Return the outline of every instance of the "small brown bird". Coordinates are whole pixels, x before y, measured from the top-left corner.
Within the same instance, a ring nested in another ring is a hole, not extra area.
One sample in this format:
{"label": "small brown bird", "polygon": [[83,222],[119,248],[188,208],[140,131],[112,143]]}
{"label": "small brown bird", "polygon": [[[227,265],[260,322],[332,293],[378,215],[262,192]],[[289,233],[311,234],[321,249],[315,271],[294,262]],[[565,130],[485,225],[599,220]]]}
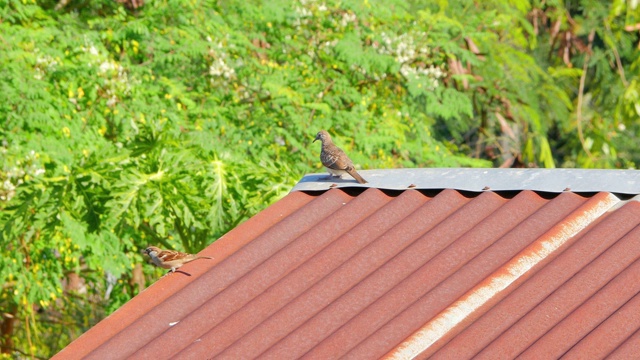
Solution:
{"label": "small brown bird", "polygon": [[144,251],[151,259],[156,266],[171,270],[171,272],[175,272],[179,268],[185,264],[200,259],[212,259],[211,257],[201,256],[168,250],[162,250],[154,246],[148,246]]}
{"label": "small brown bird", "polygon": [[331,179],[332,176],[336,176],[340,177],[345,173],[347,173],[353,177],[358,183],[363,184],[368,182],[359,175],[356,171],[352,161],[345,153],[345,152],[333,143],[330,136],[327,131],[322,130],[317,133],[314,142],[321,139],[322,145],[320,157],[322,163],[330,174],[327,179]]}

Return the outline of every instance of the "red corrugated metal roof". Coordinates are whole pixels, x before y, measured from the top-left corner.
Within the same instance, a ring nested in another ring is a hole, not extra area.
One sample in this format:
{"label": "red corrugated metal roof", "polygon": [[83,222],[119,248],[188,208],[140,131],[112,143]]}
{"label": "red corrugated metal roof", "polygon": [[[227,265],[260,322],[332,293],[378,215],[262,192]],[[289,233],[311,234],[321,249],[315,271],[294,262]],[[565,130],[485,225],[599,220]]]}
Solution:
{"label": "red corrugated metal roof", "polygon": [[325,359],[342,357],[355,359],[428,357],[437,359],[502,358],[521,356],[525,358],[589,358],[609,355],[624,359],[640,350],[640,204],[636,201],[622,202],[611,193],[542,195],[526,190],[508,196],[489,191],[478,194],[447,190],[432,193],[418,190],[386,191],[371,189],[336,189],[323,192],[293,192],[224,236],[201,253],[216,259],[191,263],[181,268],[193,276],[174,274],[161,279],[64,349],[56,358],[220,358]]}

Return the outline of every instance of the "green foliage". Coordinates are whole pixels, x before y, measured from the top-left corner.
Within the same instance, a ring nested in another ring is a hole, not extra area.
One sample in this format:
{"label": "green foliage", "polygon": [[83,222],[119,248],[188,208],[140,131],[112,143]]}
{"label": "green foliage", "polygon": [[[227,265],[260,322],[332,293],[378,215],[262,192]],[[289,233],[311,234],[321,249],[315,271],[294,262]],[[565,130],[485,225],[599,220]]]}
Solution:
{"label": "green foliage", "polygon": [[525,166],[634,167],[639,160],[636,149],[640,127],[640,57],[638,53],[640,10],[629,2],[507,0],[473,1],[334,0],[256,1],[167,0],[27,1],[0,0],[0,159],[0,304],[4,324],[15,323],[14,331],[0,334],[3,354],[49,357],[163,273],[145,263],[140,251],[148,244],[196,252],[287,193],[305,173],[320,171],[317,145],[310,143],[318,130],[327,128],[360,168],[487,166]]}

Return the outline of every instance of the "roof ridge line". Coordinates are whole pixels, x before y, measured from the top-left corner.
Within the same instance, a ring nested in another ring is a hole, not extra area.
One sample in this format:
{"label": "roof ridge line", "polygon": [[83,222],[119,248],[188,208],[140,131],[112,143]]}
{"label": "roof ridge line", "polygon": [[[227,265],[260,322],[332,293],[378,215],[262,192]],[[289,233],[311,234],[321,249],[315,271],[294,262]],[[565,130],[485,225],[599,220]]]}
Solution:
{"label": "roof ridge line", "polygon": [[327,173],[306,174],[295,186],[291,191],[324,191],[334,188],[348,188],[355,187],[394,190],[419,189],[443,189],[447,188],[462,191],[480,192],[485,191],[514,191],[529,190],[543,192],[560,193],[565,191],[580,192],[608,192],[622,194],[640,194],[640,170],[572,169],[513,169],[491,168],[407,168],[405,169],[375,169],[358,171],[370,182],[366,184],[359,184],[353,179],[348,176],[326,180]]}

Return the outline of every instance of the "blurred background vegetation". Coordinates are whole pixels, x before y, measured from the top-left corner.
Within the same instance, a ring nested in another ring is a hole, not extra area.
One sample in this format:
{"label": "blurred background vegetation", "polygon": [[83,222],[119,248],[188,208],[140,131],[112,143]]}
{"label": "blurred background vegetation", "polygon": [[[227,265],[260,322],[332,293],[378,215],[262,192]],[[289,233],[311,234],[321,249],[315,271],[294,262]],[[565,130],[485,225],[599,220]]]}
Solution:
{"label": "blurred background vegetation", "polygon": [[545,167],[634,168],[640,159],[637,147],[640,130],[640,0],[460,0],[456,1],[358,0],[304,0],[288,1],[222,0],[0,0],[0,313],[0,349],[4,357],[48,358],[165,273],[146,264],[140,252],[148,243],[194,253],[284,195],[305,173],[320,172],[319,145],[310,143],[318,130],[327,128],[360,168],[441,167]]}

